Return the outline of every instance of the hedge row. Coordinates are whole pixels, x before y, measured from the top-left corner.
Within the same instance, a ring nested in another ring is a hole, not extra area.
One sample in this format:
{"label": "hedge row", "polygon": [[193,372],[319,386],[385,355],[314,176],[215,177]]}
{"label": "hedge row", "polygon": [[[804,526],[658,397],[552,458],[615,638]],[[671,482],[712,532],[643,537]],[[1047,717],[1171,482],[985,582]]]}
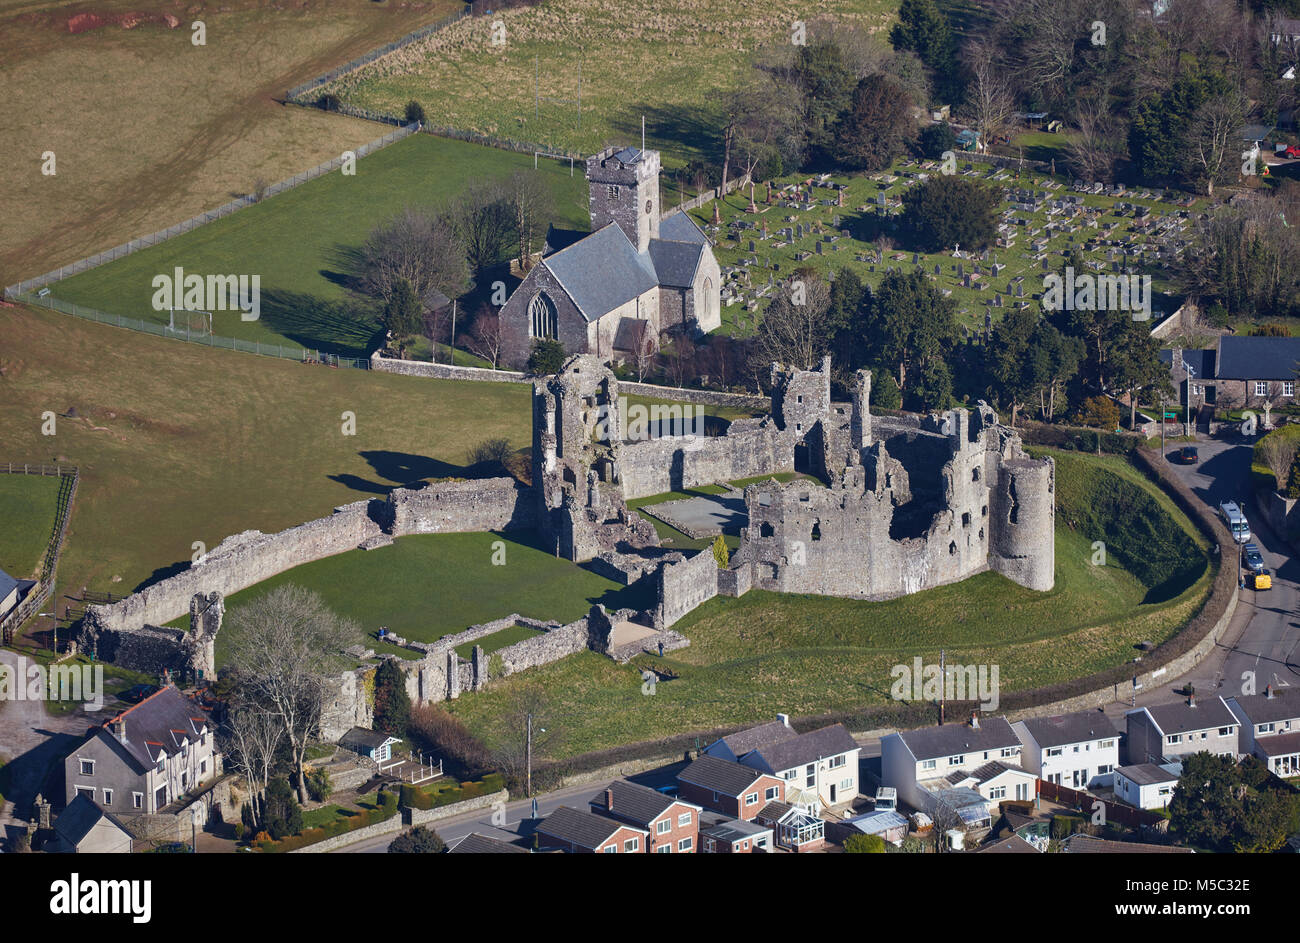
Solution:
{"label": "hedge row", "polygon": [[1089,428],[1027,421],[1018,429],[1024,442],[1031,445],[1038,445],[1069,451],[1097,452],[1099,437],[1102,453],[1131,456],[1142,442],[1136,435],[1101,431]]}
{"label": "hedge row", "polygon": [[381,791],[378,796],[378,808],[373,810],[366,809],[346,817],[340,817],[323,826],[306,829],[300,833],[286,837],[278,841],[264,840],[255,843],[255,847],[264,852],[279,853],[292,851],[390,819],[398,813],[398,796],[392,792]]}
{"label": "hedge row", "polygon": [[458,786],[440,788],[436,786],[430,791],[408,784],[401,785],[400,802],[402,807],[423,810],[428,810],[470,799],[477,798],[499,792],[505,785],[503,776],[498,773],[489,773],[480,780],[463,782]]}

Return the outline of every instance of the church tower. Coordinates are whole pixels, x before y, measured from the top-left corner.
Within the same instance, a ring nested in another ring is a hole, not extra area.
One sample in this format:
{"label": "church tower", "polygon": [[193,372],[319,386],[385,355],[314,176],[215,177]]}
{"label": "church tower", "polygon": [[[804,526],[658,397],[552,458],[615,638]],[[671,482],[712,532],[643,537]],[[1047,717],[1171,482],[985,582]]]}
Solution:
{"label": "church tower", "polygon": [[620,148],[610,147],[587,159],[587,174],[590,195],[589,206],[593,233],[612,222],[617,223],[640,253],[647,252],[651,240],[659,237],[660,200],[659,190],[660,154],[656,151],[642,150],[632,147]]}

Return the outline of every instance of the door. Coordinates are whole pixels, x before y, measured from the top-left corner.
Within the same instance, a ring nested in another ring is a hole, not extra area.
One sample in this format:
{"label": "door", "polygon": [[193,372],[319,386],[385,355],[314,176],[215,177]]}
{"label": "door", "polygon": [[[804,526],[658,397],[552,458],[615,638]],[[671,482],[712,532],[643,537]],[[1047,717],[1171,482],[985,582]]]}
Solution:
{"label": "door", "polygon": [[1085,788],[1087,783],[1087,770],[1073,770],[1072,784],[1074,788],[1079,789]]}
{"label": "door", "polygon": [[832,783],[829,787],[829,791],[830,801],[832,805],[836,802],[837,792],[837,786]]}

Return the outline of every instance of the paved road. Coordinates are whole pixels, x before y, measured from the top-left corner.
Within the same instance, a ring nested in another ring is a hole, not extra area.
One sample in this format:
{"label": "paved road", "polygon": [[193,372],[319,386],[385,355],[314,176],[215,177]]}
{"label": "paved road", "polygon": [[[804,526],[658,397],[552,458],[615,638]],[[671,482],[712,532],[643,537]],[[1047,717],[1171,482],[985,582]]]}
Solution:
{"label": "paved road", "polygon": [[[1277,687],[1300,684],[1300,624],[1297,613],[1300,602],[1300,561],[1295,560],[1285,540],[1272,532],[1257,509],[1250,490],[1250,468],[1253,442],[1223,441],[1202,438],[1197,444],[1201,461],[1193,466],[1170,464],[1173,473],[1216,512],[1221,501],[1232,499],[1239,503],[1250,524],[1253,540],[1259,547],[1273,576],[1273,589],[1265,591],[1242,589],[1237,614],[1219,649],[1189,676],[1199,691],[1214,691],[1226,697],[1242,694],[1243,674],[1253,672],[1257,692],[1262,692],[1267,683]],[[1238,547],[1223,548],[1230,554],[1238,553]]]}

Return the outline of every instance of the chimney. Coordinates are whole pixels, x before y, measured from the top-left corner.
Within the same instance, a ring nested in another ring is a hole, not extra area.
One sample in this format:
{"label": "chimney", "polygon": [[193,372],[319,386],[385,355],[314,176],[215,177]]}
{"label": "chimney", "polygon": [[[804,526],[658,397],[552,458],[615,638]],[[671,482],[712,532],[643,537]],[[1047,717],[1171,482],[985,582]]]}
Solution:
{"label": "chimney", "polygon": [[789,716],[783,713],[779,713],[775,716],[777,717],[777,721],[787,727],[790,727],[790,723]]}
{"label": "chimney", "polygon": [[125,722],[123,718],[119,717],[112,721],[113,732],[117,739],[123,744],[127,743],[125,727]]}
{"label": "chimney", "polygon": [[976,711],[971,711],[969,724],[972,729],[979,729],[978,712]]}
{"label": "chimney", "polygon": [[607,788],[605,792],[605,798],[607,811],[612,811],[614,806],[614,801],[612,788]]}
{"label": "chimney", "polygon": [[1271,700],[1274,698],[1274,694],[1273,689],[1271,684],[1266,686],[1265,695],[1267,700]]}

